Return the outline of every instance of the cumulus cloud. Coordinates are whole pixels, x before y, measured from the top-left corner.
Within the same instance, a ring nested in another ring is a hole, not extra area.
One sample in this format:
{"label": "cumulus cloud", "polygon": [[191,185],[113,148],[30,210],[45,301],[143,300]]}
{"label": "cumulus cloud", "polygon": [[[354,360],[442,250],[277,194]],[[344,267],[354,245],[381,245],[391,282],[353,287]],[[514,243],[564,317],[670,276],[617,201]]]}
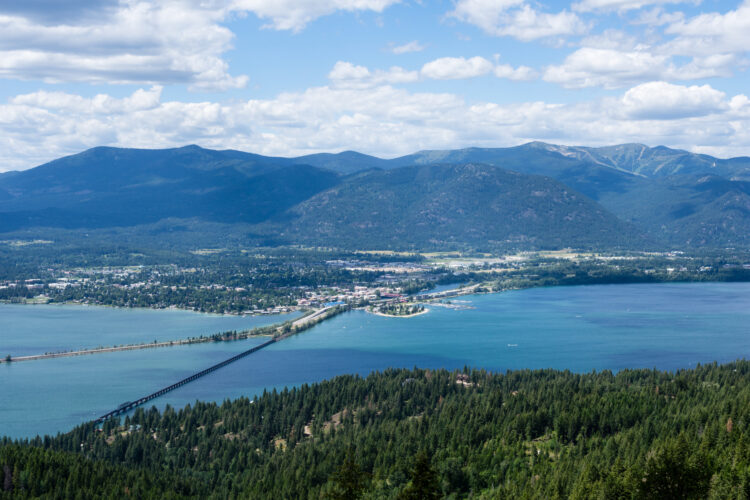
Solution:
{"label": "cumulus cloud", "polygon": [[535,79],[537,76],[537,72],[528,66],[520,66],[515,68],[507,64],[500,64],[495,67],[494,72],[497,77],[517,81],[526,81]]}
{"label": "cumulus cloud", "polygon": [[566,57],[562,64],[548,66],[542,78],[546,81],[559,84],[567,88],[603,87],[609,89],[615,89],[655,80],[689,80],[732,75],[734,69],[742,65],[742,61],[734,54],[715,54],[704,57],[694,57],[688,63],[678,66],[673,63],[673,54],[665,53],[660,47],[658,53],[647,49],[633,50],[623,50],[607,48],[595,48],[587,46],[579,49]]}
{"label": "cumulus cloud", "polygon": [[232,76],[222,55],[232,47],[233,33],[220,23],[232,15],[240,15],[250,12],[270,21],[269,27],[297,31],[316,18],[338,11],[380,11],[399,0],[335,0],[327,3],[301,0],[112,0],[58,2],[50,0],[30,0],[22,2],[0,2],[0,78],[37,79],[50,83],[69,82],[132,84],[147,83],[160,84],[185,83],[198,90],[222,90],[245,87],[249,79],[246,75]]}
{"label": "cumulus cloud", "polygon": [[231,76],[221,54],[230,48],[233,35],[229,30],[217,24],[223,14],[207,10],[187,7],[180,2],[167,1],[156,4],[134,0],[122,4],[118,10],[105,19],[90,23],[45,25],[23,17],[0,15],[0,78],[39,79],[49,82],[133,83],[189,83],[193,88],[208,89],[222,89],[243,87],[248,79],[247,75]]}
{"label": "cumulus cloud", "polygon": [[603,11],[620,11],[620,12],[639,9],[646,6],[673,3],[680,3],[687,0],[583,0],[573,4],[572,9],[580,12]]}
{"label": "cumulus cloud", "polygon": [[[666,12],[659,6],[680,0],[582,0],[574,5],[574,10],[582,12],[638,9],[650,5],[656,6],[632,21],[633,25],[648,25],[650,30],[641,36],[634,36],[623,30],[608,30],[584,39],[579,48],[568,54],[562,62],[550,65],[544,70],[543,80],[568,88],[601,87],[607,89],[623,88],[651,81],[685,81],[719,77],[730,77],[750,66],[747,56],[750,45],[750,0],[746,0],[737,8],[723,14],[713,13],[703,14],[690,18],[679,12]],[[459,0],[450,15],[476,25],[488,33],[499,36],[512,36],[524,41],[560,35],[583,33],[587,28],[574,13],[563,11],[554,15],[540,12],[525,0]],[[514,75],[509,68],[498,67],[495,72],[499,75]],[[660,39],[661,33],[672,36],[665,42]]]}
{"label": "cumulus cloud", "polygon": [[391,50],[394,54],[398,55],[406,53],[418,52],[423,51],[425,47],[415,40],[402,45],[395,46]]}
{"label": "cumulus cloud", "polygon": [[556,83],[568,88],[581,88],[597,86],[608,88],[617,88],[646,80],[658,79],[668,62],[668,56],[655,55],[644,51],[635,51],[627,52],[618,50],[584,47],[570,54],[561,65],[553,65],[547,68],[543,77],[545,81]]}
{"label": "cumulus cloud", "polygon": [[394,66],[387,70],[377,70],[372,72],[366,67],[342,61],[338,61],[334,66],[328,76],[334,85],[338,87],[344,87],[365,88],[385,84],[394,84],[416,82],[419,78],[419,73],[415,71],[409,71],[397,66]]}
{"label": "cumulus cloud", "polygon": [[144,89],[124,98],[101,95],[88,98],[66,93],[36,93],[17,96],[0,107],[0,170],[28,167],[97,145],[132,147],[172,147],[192,143],[214,148],[232,148],[265,154],[288,156],[353,148],[382,156],[394,156],[422,149],[438,149],[471,146],[497,147],[514,145],[536,139],[555,143],[600,145],[628,142],[662,144],[726,156],[747,154],[746,144],[750,143],[750,100],[743,94],[730,97],[708,86],[682,86],[652,81],[625,91],[621,96],[567,104],[536,101],[508,104],[487,102],[469,105],[462,97],[448,93],[418,93],[385,85],[367,88],[325,86],[281,94],[272,99],[254,99],[241,102],[162,102],[159,88]]}
{"label": "cumulus cloud", "polygon": [[552,13],[540,12],[532,7],[523,0],[459,0],[456,4],[454,9],[449,15],[474,25],[494,36],[510,36],[523,41],[532,41],[540,38],[581,34],[586,31],[586,26],[576,14],[564,10],[558,13]]}
{"label": "cumulus cloud", "polygon": [[750,46],[750,1],[746,0],[739,7],[724,14],[716,13],[708,13],[699,15],[689,19],[681,20],[670,25],[665,30],[666,34],[676,35],[675,39],[665,45],[671,53],[693,56],[707,56],[719,53],[747,53]]}
{"label": "cumulus cloud", "polygon": [[420,71],[408,70],[395,65],[387,70],[371,70],[364,66],[342,61],[338,61],[327,76],[335,88],[365,88],[387,84],[411,83],[427,79],[447,80],[472,78],[486,75],[494,72],[496,77],[517,81],[524,81],[536,78],[538,74],[532,68],[525,66],[516,67],[506,64],[495,65],[485,58],[477,56],[471,58],[455,57],[440,58],[424,64]]}
{"label": "cumulus cloud", "polygon": [[636,25],[641,24],[654,27],[673,24],[682,21],[685,16],[683,12],[666,12],[660,7],[655,7],[655,8],[641,12],[638,18],[631,22]]}
{"label": "cumulus cloud", "polygon": [[451,79],[460,79],[471,78],[488,74],[493,70],[493,63],[482,57],[476,56],[471,58],[455,57],[443,57],[427,63],[421,68],[421,74],[427,78],[444,80]]}
{"label": "cumulus cloud", "polygon": [[627,117],[636,119],[669,120],[679,118],[697,117],[720,113],[729,109],[725,94],[707,85],[687,87],[661,81],[642,84],[628,90],[622,98],[623,110]]}
{"label": "cumulus cloud", "polygon": [[53,92],[45,91],[39,91],[34,93],[19,95],[9,100],[11,104],[24,106],[33,108],[57,111],[69,111],[78,113],[97,114],[122,113],[128,111],[138,111],[152,109],[159,105],[162,91],[162,86],[154,86],[148,90],[142,89],[136,90],[131,96],[120,99],[114,98],[106,94],[98,94],[92,98],[85,98],[78,95],[57,91]]}
{"label": "cumulus cloud", "polygon": [[291,30],[297,32],[304,28],[307,24],[320,17],[331,14],[339,10],[352,12],[357,11],[368,11],[381,12],[389,6],[399,2],[399,0],[329,0],[325,1],[309,0],[234,0],[232,4],[234,9],[250,11],[262,19],[269,19],[270,23],[266,27],[282,30]]}

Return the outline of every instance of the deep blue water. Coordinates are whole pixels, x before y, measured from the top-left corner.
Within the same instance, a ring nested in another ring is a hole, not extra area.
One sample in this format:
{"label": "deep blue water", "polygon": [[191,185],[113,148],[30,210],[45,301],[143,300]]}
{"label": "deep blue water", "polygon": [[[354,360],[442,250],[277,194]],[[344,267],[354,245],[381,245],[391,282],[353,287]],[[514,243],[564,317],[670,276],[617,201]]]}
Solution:
{"label": "deep blue water", "polygon": [[[750,284],[701,284],[615,285],[534,289],[460,298],[474,309],[459,310],[431,307],[430,313],[412,318],[386,318],[355,311],[338,316],[292,338],[282,341],[153,401],[156,406],[183,406],[198,399],[220,401],[241,396],[253,397],[264,390],[313,382],[348,373],[363,374],[392,367],[461,368],[465,365],[499,371],[526,368],[559,368],[580,372],[645,367],[673,370],[715,361],[725,362],[750,356]],[[170,383],[251,346],[255,341],[209,344],[22,363],[0,366],[0,434],[23,436],[64,431],[74,425]]]}

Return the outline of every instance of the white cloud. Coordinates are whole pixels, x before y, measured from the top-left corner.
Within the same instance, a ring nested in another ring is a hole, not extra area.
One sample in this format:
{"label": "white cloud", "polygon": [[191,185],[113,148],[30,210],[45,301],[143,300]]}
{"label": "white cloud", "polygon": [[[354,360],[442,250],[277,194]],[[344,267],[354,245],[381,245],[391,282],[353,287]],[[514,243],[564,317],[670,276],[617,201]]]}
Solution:
{"label": "white cloud", "polygon": [[249,11],[263,19],[270,19],[271,23],[267,27],[279,30],[291,30],[297,32],[304,28],[307,24],[320,17],[331,14],[339,10],[352,12],[359,11],[368,11],[381,12],[389,6],[399,2],[399,0],[329,0],[325,1],[315,0],[233,0],[232,5],[233,9]]}
{"label": "white cloud", "polygon": [[586,31],[586,27],[576,14],[566,11],[555,13],[540,12],[530,6],[523,0],[459,0],[456,4],[454,9],[449,15],[474,25],[493,36],[510,36],[523,41],[532,41],[540,38],[581,34]]}
{"label": "white cloud", "polygon": [[[130,84],[157,84],[185,83],[195,90],[222,90],[245,87],[249,79],[246,75],[232,76],[222,55],[232,47],[233,33],[220,24],[230,16],[251,12],[270,21],[270,27],[298,31],[314,19],[338,11],[380,11],[399,0],[335,0],[328,2],[300,0],[131,0],[89,2],[73,0],[72,7],[79,17],[60,14],[56,23],[53,16],[37,16],[38,7],[6,9],[0,6],[0,78],[44,81],[49,83],[62,82],[76,82]],[[50,11],[61,11],[50,5]]]}
{"label": "white cloud", "polygon": [[495,67],[494,72],[498,78],[504,78],[516,81],[526,81],[534,79],[537,77],[537,73],[532,68],[525,66],[520,66],[515,68],[507,64],[500,64]]}
{"label": "white cloud", "polygon": [[92,98],[86,98],[73,94],[57,91],[53,92],[43,91],[16,96],[10,100],[11,104],[57,111],[84,112],[88,114],[97,114],[120,113],[131,111],[140,111],[154,108],[160,105],[162,86],[155,86],[148,90],[138,89],[129,97],[117,99],[105,94],[99,94]]}
{"label": "white cloud", "polygon": [[0,78],[39,79],[50,82],[135,83],[187,83],[195,88],[220,89],[243,87],[249,79],[245,76],[231,76],[226,62],[221,59],[221,54],[230,48],[233,35],[228,29],[217,24],[224,14],[191,7],[182,2],[167,1],[157,4],[133,0],[121,4],[119,9],[105,19],[85,24],[71,24],[45,25],[20,17],[0,16]]}
{"label": "white cloud", "polygon": [[684,19],[684,13],[679,11],[675,12],[666,12],[660,7],[655,7],[655,8],[642,12],[638,18],[631,23],[636,24],[641,24],[654,27],[672,24],[680,22]]}
{"label": "white cloud", "polygon": [[743,62],[737,57],[731,54],[715,54],[704,57],[694,57],[687,63],[680,66],[675,65],[671,54],[664,53],[662,48],[656,47],[661,53],[655,53],[647,48],[629,51],[605,48],[582,47],[571,54],[559,65],[551,65],[546,69],[543,77],[545,81],[559,84],[567,88],[603,87],[609,89],[619,88],[655,80],[693,80],[705,78],[731,76],[735,69],[742,66]]}
{"label": "white cloud", "polygon": [[496,147],[513,145],[537,139],[555,143],[600,145],[633,142],[667,145],[726,156],[747,154],[750,141],[750,100],[744,95],[728,96],[706,85],[689,87],[653,82],[632,88],[620,96],[570,104],[559,104],[535,101],[510,104],[488,102],[470,105],[460,96],[446,93],[416,93],[386,85],[366,88],[317,87],[301,92],[282,93],[272,99],[257,99],[240,102],[161,102],[158,88],[142,90],[122,99],[104,95],[88,98],[66,93],[36,93],[17,96],[0,107],[0,169],[25,168],[97,145],[132,147],[171,147],[194,143],[213,148],[232,148],[264,154],[290,156],[314,152],[353,149],[383,156],[394,156],[422,149],[439,149],[472,146]]}
{"label": "white cloud", "polygon": [[666,76],[671,79],[684,80],[692,80],[717,77],[731,77],[736,69],[741,69],[746,66],[747,62],[735,54],[722,54],[719,53],[710,55],[693,57],[690,62],[674,70],[671,74],[667,72]]}
{"label": "white cloud", "polygon": [[665,46],[671,53],[692,56],[707,56],[719,53],[729,53],[746,54],[750,49],[750,0],[746,0],[736,9],[723,14],[715,13],[702,14],[689,19],[676,22],[668,26],[665,31],[667,34],[676,35],[675,39]]}
{"label": "white cloud", "polygon": [[523,41],[531,41],[539,38],[583,34],[586,30],[585,25],[575,14],[565,11],[554,14],[539,12],[525,4],[521,9],[513,11],[506,22],[506,26],[497,28],[497,33],[502,35],[511,36]]}
{"label": "white cloud", "polygon": [[402,45],[396,46],[391,49],[394,54],[398,55],[406,53],[418,52],[423,51],[425,47],[415,40]]}
{"label": "white cloud", "polygon": [[546,69],[543,79],[549,82],[557,83],[568,88],[581,88],[597,86],[608,88],[617,88],[644,81],[658,79],[661,75],[668,63],[668,56],[654,55],[645,51],[624,52],[619,50],[584,47],[567,56],[563,64],[550,66]]}
{"label": "white cloud", "polygon": [[583,0],[573,4],[572,9],[580,12],[603,11],[620,11],[620,12],[639,9],[646,6],[673,3],[680,3],[687,0]]}
{"label": "white cloud", "polygon": [[687,87],[660,81],[642,84],[628,90],[622,98],[623,111],[628,118],[660,120],[669,120],[680,118],[697,117],[720,113],[730,108],[724,93],[714,89],[708,85]]}
{"label": "white cloud", "polygon": [[371,76],[369,69],[360,65],[355,65],[351,63],[342,61],[338,61],[328,76],[330,79],[338,81],[355,80],[369,79]]}
{"label": "white cloud", "polygon": [[421,71],[407,70],[396,65],[386,70],[371,70],[364,66],[342,61],[338,61],[327,76],[335,88],[365,88],[388,84],[411,83],[426,79],[437,79],[441,80],[458,79],[464,79],[483,76],[493,72],[497,77],[517,81],[527,81],[537,77],[537,73],[531,67],[521,66],[516,68],[507,64],[494,65],[487,59],[478,56],[470,58],[458,58],[448,57],[436,59],[423,65]]}
{"label": "white cloud", "polygon": [[444,80],[447,79],[460,79],[471,78],[488,74],[493,70],[493,63],[482,57],[476,56],[471,58],[455,57],[443,57],[427,63],[421,68],[421,74],[427,78]]}
{"label": "white cloud", "polygon": [[366,67],[342,61],[338,61],[334,66],[328,76],[334,85],[338,87],[365,88],[385,84],[411,83],[419,80],[419,73],[415,71],[409,71],[397,66],[392,67],[386,71],[378,70],[372,72]]}

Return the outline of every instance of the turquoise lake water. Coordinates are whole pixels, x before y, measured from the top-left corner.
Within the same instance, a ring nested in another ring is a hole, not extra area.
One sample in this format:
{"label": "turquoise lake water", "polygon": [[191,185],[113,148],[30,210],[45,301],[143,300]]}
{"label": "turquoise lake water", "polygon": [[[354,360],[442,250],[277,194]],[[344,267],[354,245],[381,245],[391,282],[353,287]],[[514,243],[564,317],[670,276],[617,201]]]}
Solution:
{"label": "turquoise lake water", "polygon": [[[499,371],[526,368],[559,368],[580,372],[645,367],[673,370],[715,361],[724,362],[750,357],[750,284],[702,284],[614,285],[534,289],[460,298],[473,309],[455,310],[430,306],[430,313],[412,318],[385,318],[358,311],[342,314],[301,334],[271,346],[153,401],[153,405],[181,407],[198,399],[218,401],[241,396],[253,397],[264,390],[313,382],[347,373],[365,374],[390,367],[461,368],[465,365]],[[262,339],[239,342],[185,346],[0,365],[0,434],[21,437],[67,430],[79,423],[95,417],[124,402],[142,396],[254,345]]]}
{"label": "turquoise lake water", "polygon": [[178,310],[133,309],[68,305],[24,305],[0,304],[0,356],[19,356],[125,344],[177,340],[231,330],[242,330],[281,322],[297,317],[301,313],[257,316],[242,316],[207,314]]}

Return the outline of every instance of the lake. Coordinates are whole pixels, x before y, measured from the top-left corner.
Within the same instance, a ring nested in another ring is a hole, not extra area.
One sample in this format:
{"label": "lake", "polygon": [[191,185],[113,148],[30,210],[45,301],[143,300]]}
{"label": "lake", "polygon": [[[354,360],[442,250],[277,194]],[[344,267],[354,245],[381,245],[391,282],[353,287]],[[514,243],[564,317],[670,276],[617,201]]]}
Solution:
{"label": "lake", "polygon": [[[750,356],[750,284],[701,283],[695,284],[620,285],[544,288],[463,297],[453,302],[472,308],[459,310],[430,306],[430,313],[412,318],[386,318],[356,310],[336,317],[294,337],[282,341],[153,401],[157,407],[171,406],[181,407],[198,399],[215,401],[259,394],[264,390],[313,382],[348,373],[363,374],[391,367],[461,368],[466,365],[497,371],[527,368],[558,368],[580,372],[646,367],[673,370],[715,361],[725,362]],[[123,402],[147,394],[262,341],[253,339],[239,342],[204,344],[0,365],[0,433],[16,437],[70,430],[73,425],[98,416]]]}
{"label": "lake", "polygon": [[298,317],[300,313],[275,315],[247,316],[208,314],[172,309],[163,310],[115,308],[96,306],[58,305],[28,305],[0,304],[0,356],[19,356],[127,344],[177,340],[192,337],[207,336],[224,331],[249,329],[281,322]]}

